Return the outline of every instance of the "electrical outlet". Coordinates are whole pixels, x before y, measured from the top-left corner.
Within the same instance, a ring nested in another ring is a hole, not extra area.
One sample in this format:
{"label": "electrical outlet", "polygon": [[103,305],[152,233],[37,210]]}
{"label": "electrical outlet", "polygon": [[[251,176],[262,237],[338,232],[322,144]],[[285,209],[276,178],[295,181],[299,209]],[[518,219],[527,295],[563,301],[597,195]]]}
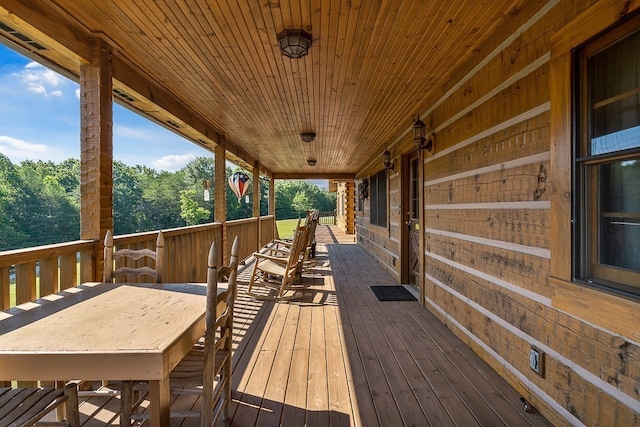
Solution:
{"label": "electrical outlet", "polygon": [[529,362],[530,368],[540,376],[543,377],[544,375],[544,353],[540,350],[534,347],[531,347],[529,357]]}

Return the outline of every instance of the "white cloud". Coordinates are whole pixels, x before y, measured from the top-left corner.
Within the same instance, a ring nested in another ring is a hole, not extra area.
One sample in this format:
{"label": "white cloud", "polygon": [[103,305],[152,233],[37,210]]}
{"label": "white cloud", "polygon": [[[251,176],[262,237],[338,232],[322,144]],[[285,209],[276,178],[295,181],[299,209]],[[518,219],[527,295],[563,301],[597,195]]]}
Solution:
{"label": "white cloud", "polygon": [[15,163],[27,159],[37,160],[43,158],[43,154],[47,152],[48,148],[42,144],[35,144],[7,136],[0,136],[0,152],[9,158]]}
{"label": "white cloud", "polygon": [[65,85],[65,80],[62,76],[47,68],[35,62],[29,62],[19,75],[23,83],[27,85],[28,90],[34,93],[46,96],[52,96],[61,97],[63,94],[61,89],[53,90],[53,89]]}
{"label": "white cloud", "polygon": [[184,167],[188,163],[196,158],[195,154],[189,153],[190,154],[178,155],[168,155],[156,160],[152,161],[153,166],[161,170],[164,170],[170,172],[174,172]]}

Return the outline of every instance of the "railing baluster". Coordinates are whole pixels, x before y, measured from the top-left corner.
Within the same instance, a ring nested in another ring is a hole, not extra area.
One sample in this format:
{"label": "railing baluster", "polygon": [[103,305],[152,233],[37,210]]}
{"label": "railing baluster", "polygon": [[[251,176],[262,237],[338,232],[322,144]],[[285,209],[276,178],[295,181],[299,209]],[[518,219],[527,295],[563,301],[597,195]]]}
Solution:
{"label": "railing baluster", "polygon": [[36,282],[36,260],[30,262],[17,265],[15,269],[16,275],[16,304],[20,304],[34,300],[37,298]]}
{"label": "railing baluster", "polygon": [[77,273],[77,260],[76,253],[60,256],[60,291],[68,288],[77,286],[78,282]]}
{"label": "railing baluster", "polygon": [[39,261],[39,285],[40,289],[38,293],[42,296],[58,292],[58,258],[50,258],[48,259],[43,259]]}
{"label": "railing baluster", "polygon": [[10,271],[10,267],[0,267],[0,309],[5,310],[10,308]]}

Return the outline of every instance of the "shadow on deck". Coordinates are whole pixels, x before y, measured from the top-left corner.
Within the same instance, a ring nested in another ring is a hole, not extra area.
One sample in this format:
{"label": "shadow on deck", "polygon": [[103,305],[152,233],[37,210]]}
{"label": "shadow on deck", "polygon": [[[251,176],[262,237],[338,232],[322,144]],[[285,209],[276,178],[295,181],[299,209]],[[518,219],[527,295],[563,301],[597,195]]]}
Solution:
{"label": "shadow on deck", "polygon": [[[469,426],[473,425],[494,426],[549,425],[538,412],[523,412],[519,394],[440,322],[416,301],[378,301],[368,286],[395,284],[393,278],[374,262],[354,241],[354,236],[345,234],[336,227],[319,225],[316,234],[318,242],[315,267],[305,274],[305,280],[311,284],[302,300],[288,303],[255,300],[245,294],[252,266],[249,262],[239,276],[239,296],[236,304],[231,418],[224,426]],[[88,425],[103,425],[117,421],[117,399],[99,401],[94,398],[80,406]],[[199,425],[199,420],[174,420],[172,426]],[[192,397],[176,403],[185,408],[195,404]]]}

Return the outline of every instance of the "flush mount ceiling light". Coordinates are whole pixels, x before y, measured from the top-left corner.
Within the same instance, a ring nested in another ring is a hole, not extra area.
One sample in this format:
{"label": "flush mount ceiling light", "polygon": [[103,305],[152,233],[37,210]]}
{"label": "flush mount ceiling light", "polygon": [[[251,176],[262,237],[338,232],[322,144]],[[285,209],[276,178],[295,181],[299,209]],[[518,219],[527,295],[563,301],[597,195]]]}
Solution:
{"label": "flush mount ceiling light", "polygon": [[317,160],[313,159],[308,159],[307,162],[308,165],[311,166],[315,166],[317,162]]}
{"label": "flush mount ceiling light", "polygon": [[312,142],[315,138],[316,134],[312,132],[302,132],[300,136],[303,141],[308,143]]}
{"label": "flush mount ceiling light", "polygon": [[278,42],[283,55],[284,55],[290,58],[299,58],[307,55],[309,47],[311,46],[311,35],[304,30],[296,29],[286,29],[277,35]]}

